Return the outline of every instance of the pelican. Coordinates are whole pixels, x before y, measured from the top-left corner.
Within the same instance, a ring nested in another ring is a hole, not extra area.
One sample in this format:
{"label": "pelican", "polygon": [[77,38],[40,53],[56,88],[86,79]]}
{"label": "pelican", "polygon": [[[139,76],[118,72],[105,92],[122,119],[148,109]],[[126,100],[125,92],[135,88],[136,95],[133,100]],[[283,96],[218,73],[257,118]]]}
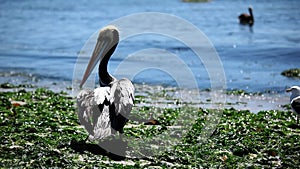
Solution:
{"label": "pelican", "polygon": [[125,78],[118,80],[108,73],[107,66],[110,58],[114,52],[119,42],[119,30],[114,26],[107,26],[100,30],[95,47],[80,84],[80,89],[82,87],[97,64],[100,60],[98,71],[100,87],[93,90],[81,90],[77,96],[78,114],[80,122],[86,129],[88,131],[90,140],[100,140],[117,133],[123,133],[123,128],[128,120],[128,116],[130,113],[133,106],[134,98],[134,87],[131,81]]}
{"label": "pelican", "polygon": [[299,124],[300,112],[300,87],[298,86],[293,86],[290,88],[286,89],[286,92],[292,92],[292,93],[290,97],[290,103],[293,110],[296,113],[297,117],[297,124]]}
{"label": "pelican", "polygon": [[249,14],[245,13],[244,13],[240,15],[239,15],[238,19],[239,17],[240,24],[246,25],[249,24],[247,25],[252,26],[254,23],[254,18],[252,10],[252,9],[251,5],[248,9],[249,10]]}

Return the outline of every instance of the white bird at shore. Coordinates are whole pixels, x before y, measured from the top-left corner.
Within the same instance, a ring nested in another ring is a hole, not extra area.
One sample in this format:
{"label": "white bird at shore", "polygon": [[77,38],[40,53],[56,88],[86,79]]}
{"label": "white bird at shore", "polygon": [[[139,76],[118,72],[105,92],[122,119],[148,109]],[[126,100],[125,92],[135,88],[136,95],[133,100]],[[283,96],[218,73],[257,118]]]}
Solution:
{"label": "white bird at shore", "polygon": [[290,97],[290,103],[293,110],[296,113],[297,117],[297,124],[299,124],[300,112],[300,87],[298,86],[293,86],[290,88],[286,89],[286,92],[292,92],[292,93]]}
{"label": "white bird at shore", "polygon": [[93,90],[83,90],[77,95],[78,115],[80,122],[86,129],[88,131],[90,140],[100,140],[117,132],[123,133],[123,128],[128,120],[127,118],[131,111],[134,101],[134,87],[131,81],[125,78],[118,80],[107,72],[107,65],[111,56],[114,52],[119,42],[119,32],[117,28],[113,26],[107,26],[101,29],[92,55],[82,79],[79,87],[82,87],[98,62],[100,61],[98,70],[100,87]]}

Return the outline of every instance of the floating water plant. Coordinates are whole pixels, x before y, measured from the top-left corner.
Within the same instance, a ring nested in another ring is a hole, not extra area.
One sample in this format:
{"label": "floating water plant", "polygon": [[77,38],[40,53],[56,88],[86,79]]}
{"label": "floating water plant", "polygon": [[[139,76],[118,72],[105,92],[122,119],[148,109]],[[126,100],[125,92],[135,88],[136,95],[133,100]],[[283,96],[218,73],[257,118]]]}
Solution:
{"label": "floating water plant", "polygon": [[287,77],[295,77],[299,78],[300,76],[300,68],[294,68],[292,69],[285,70],[280,74]]}

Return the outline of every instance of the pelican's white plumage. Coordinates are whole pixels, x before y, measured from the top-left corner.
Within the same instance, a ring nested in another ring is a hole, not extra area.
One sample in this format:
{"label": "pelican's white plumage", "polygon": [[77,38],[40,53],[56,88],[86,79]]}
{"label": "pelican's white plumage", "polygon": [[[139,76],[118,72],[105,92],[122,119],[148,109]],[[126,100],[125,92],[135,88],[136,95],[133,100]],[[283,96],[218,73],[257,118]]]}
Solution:
{"label": "pelican's white plumage", "polygon": [[290,100],[291,106],[294,112],[296,113],[297,117],[297,124],[299,124],[300,112],[300,87],[298,86],[292,86],[292,87],[287,89],[287,90],[285,91],[290,92],[292,93],[290,97]]}
{"label": "pelican's white plumage", "polygon": [[113,53],[119,41],[119,33],[117,28],[113,26],[107,26],[100,31],[95,48],[80,85],[81,88],[98,62],[100,61],[99,66],[99,77],[100,87],[93,90],[83,90],[77,95],[78,115],[80,122],[86,129],[88,131],[90,140],[99,140],[118,132],[123,133],[123,128],[128,120],[127,118],[130,113],[133,106],[134,96],[134,87],[130,80],[125,78],[118,80],[110,75],[107,71],[107,66],[109,59]]}

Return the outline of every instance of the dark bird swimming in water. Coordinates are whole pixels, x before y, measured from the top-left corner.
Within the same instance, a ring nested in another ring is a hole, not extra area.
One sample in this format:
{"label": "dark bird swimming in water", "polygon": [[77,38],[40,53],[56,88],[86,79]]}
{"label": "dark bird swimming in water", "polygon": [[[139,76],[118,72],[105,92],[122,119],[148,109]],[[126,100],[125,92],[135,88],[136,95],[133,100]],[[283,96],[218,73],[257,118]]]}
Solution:
{"label": "dark bird swimming in water", "polygon": [[299,124],[300,112],[300,87],[298,86],[292,86],[292,87],[287,89],[286,92],[290,92],[292,93],[290,97],[290,103],[293,110],[296,113],[297,117],[297,124]]}
{"label": "dark bird swimming in water", "polygon": [[254,18],[253,14],[252,7],[249,7],[248,10],[249,10],[249,14],[245,13],[242,14],[238,17],[239,19],[240,24],[252,26],[254,23]]}
{"label": "dark bird swimming in water", "polygon": [[128,120],[127,118],[130,113],[133,106],[134,98],[134,87],[131,81],[125,78],[118,80],[109,74],[107,68],[108,62],[115,50],[119,41],[119,32],[117,28],[113,26],[107,26],[100,31],[94,50],[85,72],[80,85],[82,87],[97,64],[100,61],[98,70],[100,87],[93,90],[83,90],[77,95],[78,115],[80,122],[86,129],[88,131],[90,140],[100,140],[105,138],[118,132],[123,133],[123,128]]}

